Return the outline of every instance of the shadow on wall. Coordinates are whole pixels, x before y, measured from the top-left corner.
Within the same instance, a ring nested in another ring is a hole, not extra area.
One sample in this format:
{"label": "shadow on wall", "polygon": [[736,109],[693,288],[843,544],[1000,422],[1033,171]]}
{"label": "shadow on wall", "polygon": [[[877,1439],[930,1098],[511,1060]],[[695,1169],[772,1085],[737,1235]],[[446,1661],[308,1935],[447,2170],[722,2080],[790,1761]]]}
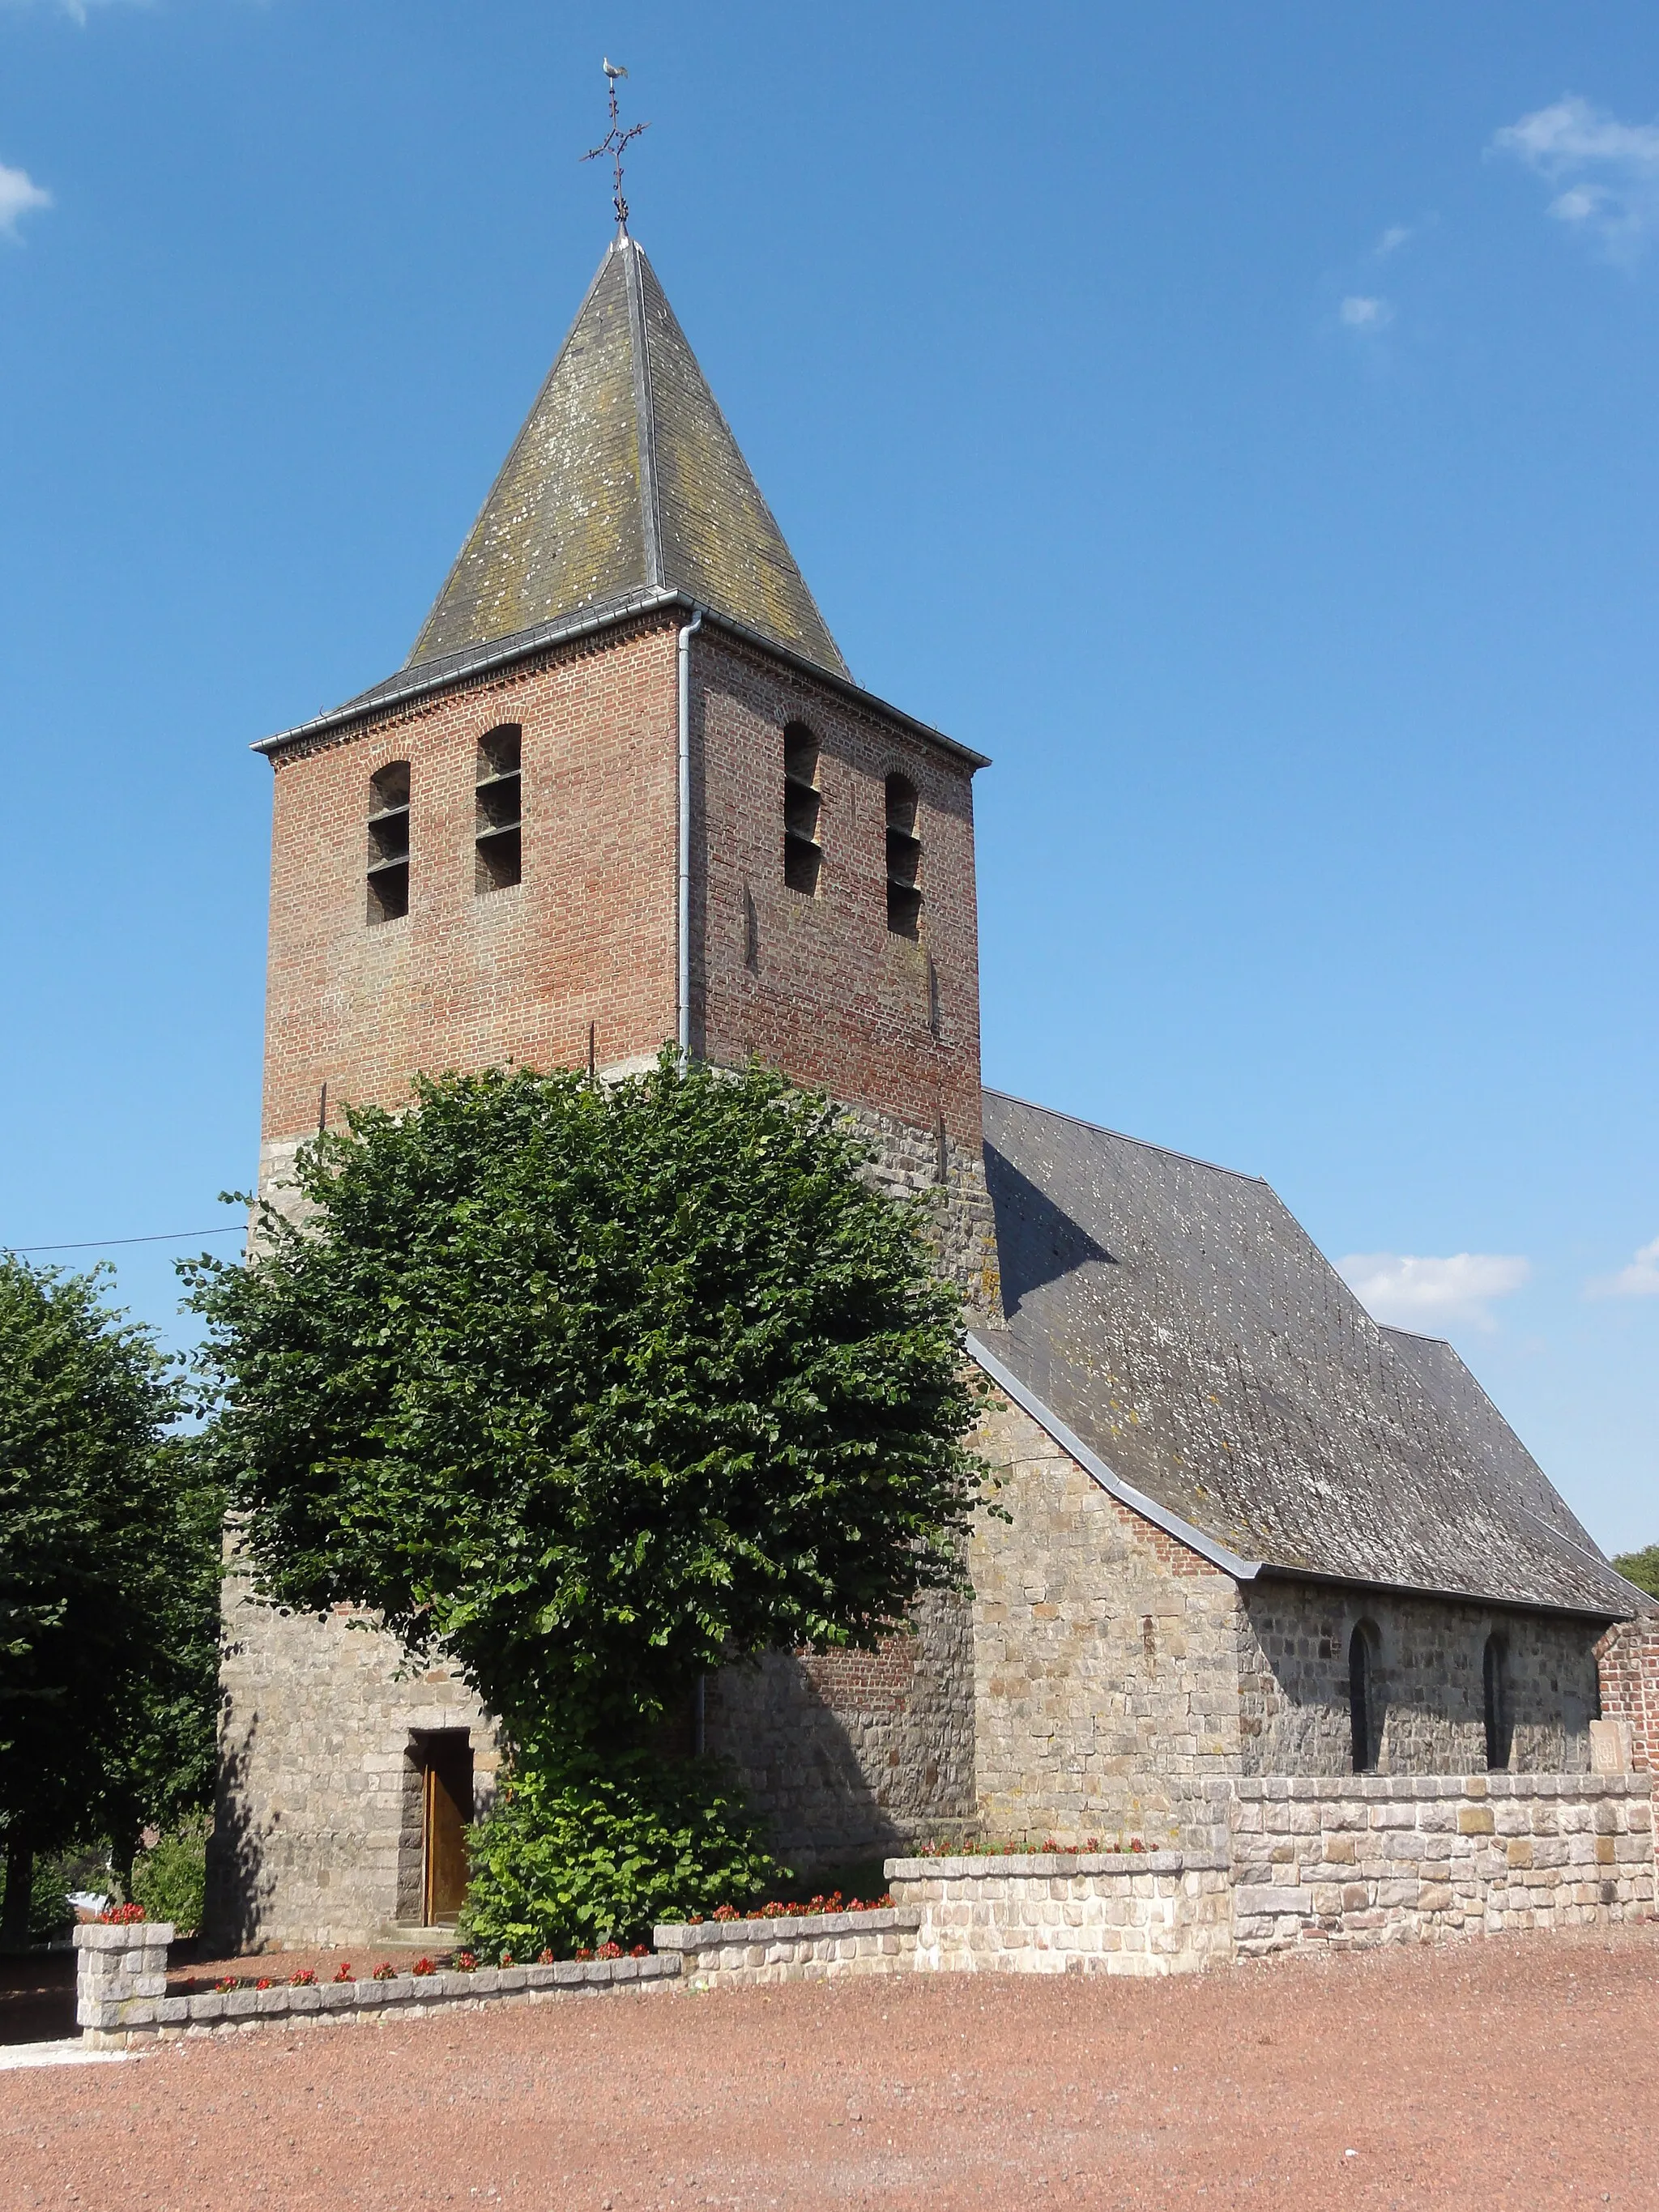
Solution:
{"label": "shadow on wall", "polygon": [[1462,1602],[1302,1588],[1265,1577],[1243,1592],[1255,1650],[1240,1665],[1246,1773],[1330,1778],[1356,1771],[1449,1777],[1486,1771],[1577,1772],[1589,1768],[1589,1726],[1598,1705],[1595,1624],[1497,1610]]}
{"label": "shadow on wall", "polygon": [[995,1216],[1005,1314],[1012,1320],[1025,1297],[1091,1261],[1116,1265],[1114,1255],[1026,1177],[988,1141],[984,1146],[985,1170]]}
{"label": "shadow on wall", "polygon": [[247,1950],[255,1941],[271,1893],[270,1855],[248,1811],[252,1753],[260,1723],[257,1714],[252,1716],[240,1741],[232,1746],[222,1731],[229,1701],[222,1694],[222,1725],[213,1825],[207,1844],[206,1883],[202,1936],[210,1950],[229,1955]]}
{"label": "shadow on wall", "polygon": [[917,1632],[893,1637],[874,1653],[769,1654],[751,1666],[726,1669],[707,1686],[706,1748],[732,1763],[750,1802],[773,1821],[775,1850],[798,1873],[901,1850],[923,1839],[955,1837],[975,1821],[970,1625],[965,1604],[937,1598],[924,1603]]}

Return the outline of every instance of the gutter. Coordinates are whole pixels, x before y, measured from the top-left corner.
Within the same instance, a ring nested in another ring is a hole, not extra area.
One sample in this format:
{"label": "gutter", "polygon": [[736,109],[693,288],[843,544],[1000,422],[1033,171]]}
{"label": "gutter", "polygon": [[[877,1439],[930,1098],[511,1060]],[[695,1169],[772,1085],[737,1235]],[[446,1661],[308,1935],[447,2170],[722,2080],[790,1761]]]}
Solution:
{"label": "gutter", "polygon": [[678,633],[678,764],[677,1042],[682,1061],[689,1059],[691,1048],[690,1020],[691,792],[690,741],[690,641],[703,623],[703,609],[696,607],[690,620]]}

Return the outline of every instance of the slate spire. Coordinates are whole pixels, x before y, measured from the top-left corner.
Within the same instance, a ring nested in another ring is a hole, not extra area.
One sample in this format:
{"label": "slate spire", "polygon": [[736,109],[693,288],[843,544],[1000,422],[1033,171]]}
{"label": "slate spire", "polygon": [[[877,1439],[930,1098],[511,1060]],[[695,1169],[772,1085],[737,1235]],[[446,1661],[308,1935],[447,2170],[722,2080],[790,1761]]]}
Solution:
{"label": "slate spire", "polygon": [[548,377],[416,641],[406,666],[465,651],[655,589],[677,590],[842,678],[848,669],[641,247],[623,234],[608,250]]}

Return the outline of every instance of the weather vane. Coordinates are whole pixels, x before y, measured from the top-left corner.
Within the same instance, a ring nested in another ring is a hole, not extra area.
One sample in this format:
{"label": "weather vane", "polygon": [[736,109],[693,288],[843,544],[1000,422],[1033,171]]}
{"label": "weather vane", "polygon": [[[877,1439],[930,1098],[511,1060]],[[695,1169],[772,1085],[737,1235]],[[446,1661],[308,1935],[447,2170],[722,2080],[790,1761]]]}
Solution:
{"label": "weather vane", "polygon": [[628,236],[628,205],[623,191],[623,153],[628,145],[650,126],[648,122],[635,124],[625,131],[620,127],[616,82],[629,74],[624,66],[614,64],[605,56],[602,66],[607,80],[611,128],[604,140],[581,157],[586,161],[610,154],[614,159],[614,186],[613,201],[621,235]]}

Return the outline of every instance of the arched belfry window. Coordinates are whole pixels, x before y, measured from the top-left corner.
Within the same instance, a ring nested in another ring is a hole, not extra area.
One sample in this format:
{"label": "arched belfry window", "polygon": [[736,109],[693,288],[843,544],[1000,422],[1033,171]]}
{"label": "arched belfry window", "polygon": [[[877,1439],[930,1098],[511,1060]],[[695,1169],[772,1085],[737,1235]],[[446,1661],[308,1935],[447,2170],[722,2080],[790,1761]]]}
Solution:
{"label": "arched belfry window", "polygon": [[518,885],[522,875],[521,810],[521,730],[519,725],[502,725],[486,733],[479,742],[475,794],[476,890],[480,893]]}
{"label": "arched belfry window", "polygon": [[784,871],[787,887],[809,896],[816,896],[819,885],[823,857],[819,832],[822,799],[818,786],[820,751],[817,739],[803,723],[790,723],[784,731],[785,795],[784,813]]}
{"label": "arched belfry window", "polygon": [[1501,1635],[1494,1632],[1486,1638],[1483,1653],[1483,1697],[1486,1763],[1488,1770],[1506,1771],[1511,1763],[1513,1726],[1510,1706],[1506,1641]]}
{"label": "arched belfry window", "polygon": [[1374,1771],[1377,1764],[1381,1736],[1376,1683],[1376,1634],[1368,1623],[1356,1625],[1349,1643],[1349,1675],[1352,1770],[1358,1774]]}
{"label": "arched belfry window", "polygon": [[368,920],[371,925],[403,918],[409,909],[410,840],[410,769],[408,762],[394,762],[380,769],[370,779],[368,849]]}
{"label": "arched belfry window", "polygon": [[918,797],[915,786],[903,775],[895,773],[886,778],[886,859],[888,927],[891,932],[914,938],[918,935],[922,899],[921,885],[921,843],[917,830]]}

